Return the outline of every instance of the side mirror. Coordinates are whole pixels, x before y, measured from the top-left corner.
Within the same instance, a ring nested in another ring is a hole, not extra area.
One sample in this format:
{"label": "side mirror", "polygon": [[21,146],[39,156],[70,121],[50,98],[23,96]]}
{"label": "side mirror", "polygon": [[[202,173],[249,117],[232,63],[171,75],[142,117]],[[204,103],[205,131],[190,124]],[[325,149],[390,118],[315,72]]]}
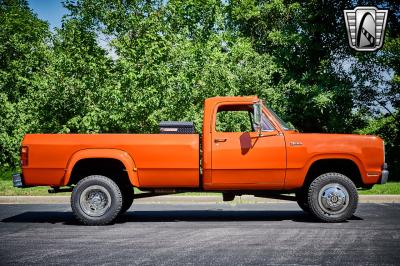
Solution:
{"label": "side mirror", "polygon": [[262,134],[261,120],[262,118],[262,103],[260,99],[259,101],[253,104],[253,110],[254,124],[255,128],[258,133],[259,136],[263,135]]}

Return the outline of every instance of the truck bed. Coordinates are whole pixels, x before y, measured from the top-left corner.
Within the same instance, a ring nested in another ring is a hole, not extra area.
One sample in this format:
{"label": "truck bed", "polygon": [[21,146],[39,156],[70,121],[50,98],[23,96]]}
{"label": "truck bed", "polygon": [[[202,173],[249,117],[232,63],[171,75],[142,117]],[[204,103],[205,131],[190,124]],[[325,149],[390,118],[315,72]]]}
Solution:
{"label": "truck bed", "polygon": [[29,146],[29,165],[23,168],[24,181],[26,185],[47,185],[58,186],[65,185],[65,175],[68,164],[74,154],[80,151],[90,149],[115,149],[125,151],[131,157],[134,162],[139,181],[140,187],[174,187],[195,188],[199,187],[199,134],[155,134],[27,134],[24,138],[22,146]]}

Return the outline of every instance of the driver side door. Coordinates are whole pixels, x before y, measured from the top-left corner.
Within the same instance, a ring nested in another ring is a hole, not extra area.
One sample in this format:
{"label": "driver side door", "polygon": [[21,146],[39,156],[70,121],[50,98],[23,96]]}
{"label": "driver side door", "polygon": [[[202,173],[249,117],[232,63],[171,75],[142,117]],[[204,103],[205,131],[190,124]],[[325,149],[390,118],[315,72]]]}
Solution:
{"label": "driver side door", "polygon": [[[268,118],[264,109],[262,116],[262,137],[255,132],[251,115],[253,110],[251,104],[221,104],[218,108],[214,122],[212,133],[212,187],[216,189],[279,189],[283,188],[286,169],[286,152],[284,136],[271,122]],[[229,124],[229,120],[234,123]]]}

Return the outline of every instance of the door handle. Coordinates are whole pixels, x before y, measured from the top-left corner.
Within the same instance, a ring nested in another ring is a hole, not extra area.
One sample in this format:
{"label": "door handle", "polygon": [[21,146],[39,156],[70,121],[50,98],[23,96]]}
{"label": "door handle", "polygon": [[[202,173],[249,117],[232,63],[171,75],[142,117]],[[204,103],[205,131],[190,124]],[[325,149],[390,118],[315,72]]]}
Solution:
{"label": "door handle", "polygon": [[228,140],[225,138],[218,138],[214,139],[214,142],[217,143],[221,142],[225,142]]}

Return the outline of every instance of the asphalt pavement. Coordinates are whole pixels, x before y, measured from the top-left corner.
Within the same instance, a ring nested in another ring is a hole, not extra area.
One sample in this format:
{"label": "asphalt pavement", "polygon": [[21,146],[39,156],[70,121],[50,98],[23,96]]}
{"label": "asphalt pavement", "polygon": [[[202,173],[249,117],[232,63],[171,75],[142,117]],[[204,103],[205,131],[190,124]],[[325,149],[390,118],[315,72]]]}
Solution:
{"label": "asphalt pavement", "polygon": [[295,203],[249,204],[134,204],[127,214],[119,218],[114,225],[89,227],[78,224],[72,214],[69,205],[61,204],[0,205],[0,265],[21,264],[96,264],[184,265],[335,265],[400,265],[400,204],[392,203],[383,203],[379,204],[361,203],[352,219],[347,222],[330,224],[320,223],[301,211]]}

